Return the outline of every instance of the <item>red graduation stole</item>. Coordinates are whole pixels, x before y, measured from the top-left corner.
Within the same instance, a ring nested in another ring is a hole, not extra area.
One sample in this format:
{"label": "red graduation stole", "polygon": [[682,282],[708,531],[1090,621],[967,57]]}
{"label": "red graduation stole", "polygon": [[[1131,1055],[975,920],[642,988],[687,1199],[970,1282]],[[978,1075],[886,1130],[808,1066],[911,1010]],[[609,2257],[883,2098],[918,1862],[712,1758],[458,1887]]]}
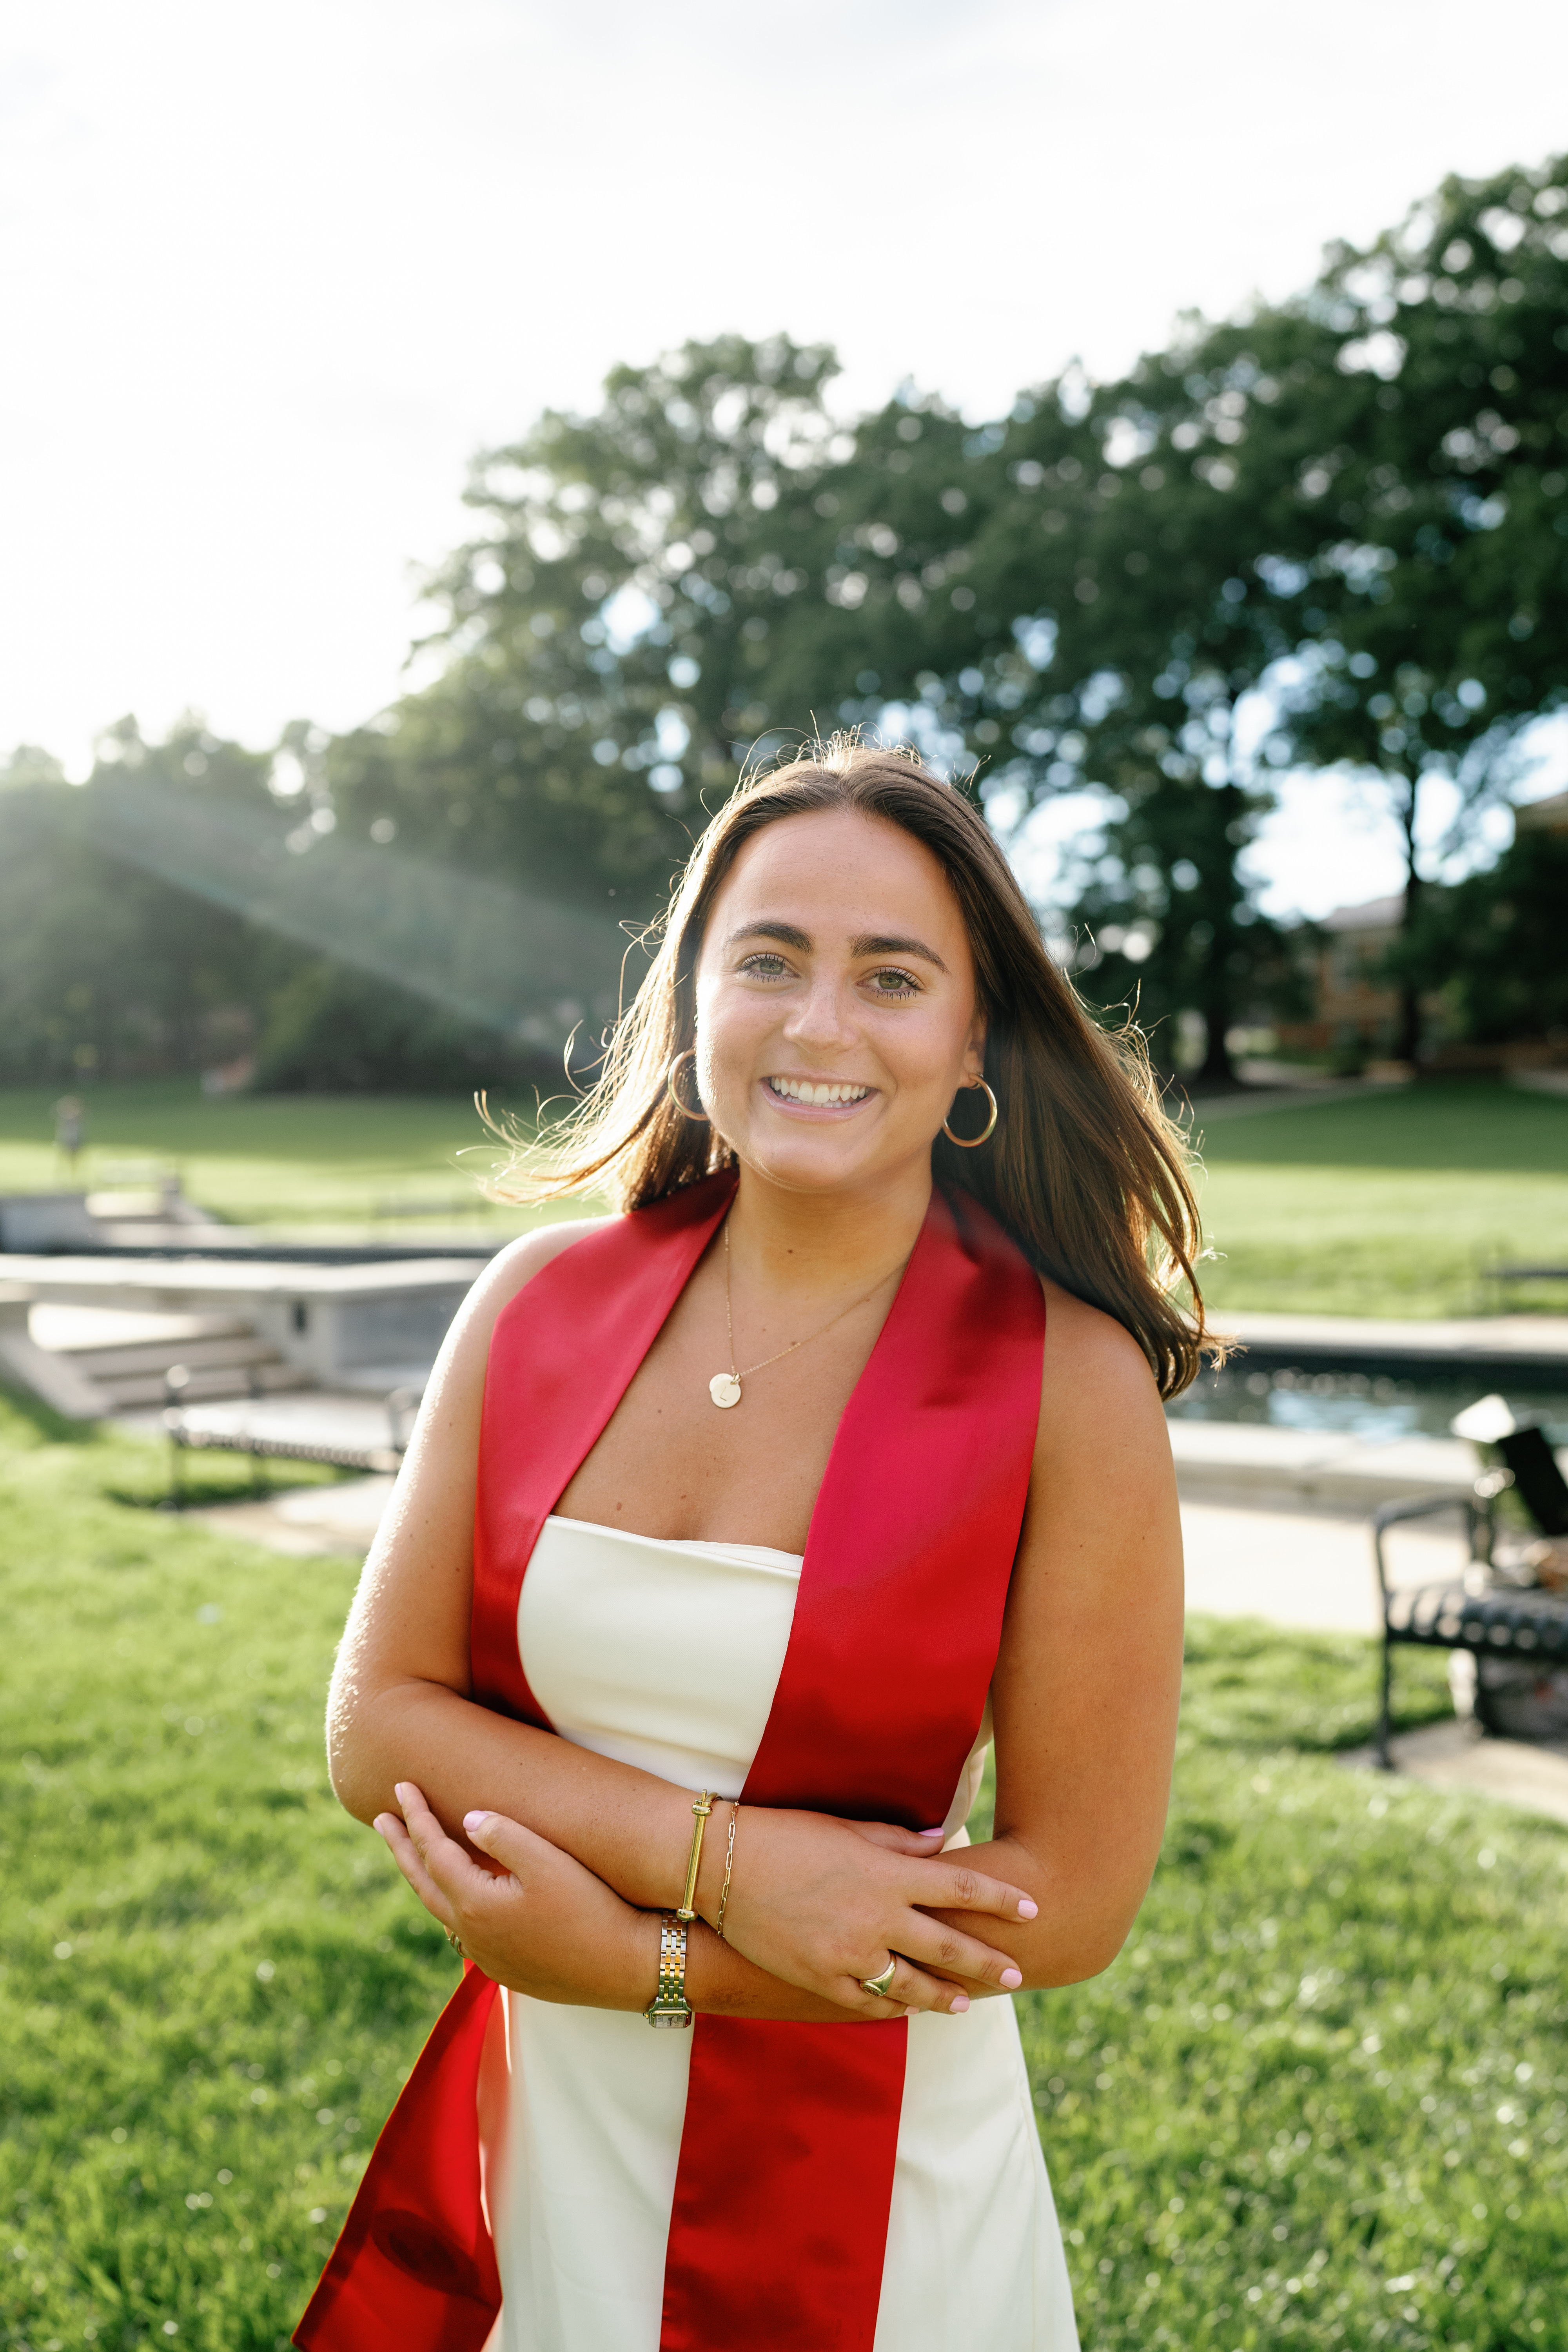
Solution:
{"label": "red graduation stole", "polygon": [[[936,1192],[893,1307],[840,1423],[813,1517],[786,1656],[762,1743],[742,1792],[748,1802],[924,1826],[943,1818],[983,1717],[1028,1486],[1039,1408],[1045,1313],[1038,1279],[971,1196]],[[905,2021],[822,2026],[700,2016],[693,2028],[689,2085],[668,2248],[660,2351],[873,2352],[907,2053]],[[471,1643],[475,1698],[512,1717],[549,1727],[524,1679],[516,1636],[521,1582],[544,1520],[607,1423],[724,1214],[735,1180],[721,1174],[586,1236],[542,1270],[497,1318],[489,1360],[479,1458]],[[312,2352],[479,2352],[502,2300],[493,2248],[480,2206],[476,2081],[496,1987],[469,1966],[398,2099],[294,2343]]]}

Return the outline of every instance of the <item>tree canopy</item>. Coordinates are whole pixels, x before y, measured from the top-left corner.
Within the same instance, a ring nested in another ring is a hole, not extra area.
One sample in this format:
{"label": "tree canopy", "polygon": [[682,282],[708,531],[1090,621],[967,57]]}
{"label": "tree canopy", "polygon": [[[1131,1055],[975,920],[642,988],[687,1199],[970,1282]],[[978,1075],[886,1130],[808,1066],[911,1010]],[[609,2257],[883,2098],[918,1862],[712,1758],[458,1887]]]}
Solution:
{"label": "tree canopy", "polygon": [[[1445,185],[1366,249],[1336,247],[1305,293],[1216,326],[1194,318],[1117,382],[1095,385],[1072,368],[978,426],[913,386],[858,419],[834,411],[835,357],[826,347],[727,335],[611,374],[591,414],[546,413],[522,438],[478,458],[468,494],[474,530],[429,585],[446,618],[423,655],[435,675],[365,725],[332,740],[299,722],[268,759],[217,743],[195,720],[156,748],[122,726],[84,794],[72,794],[41,752],[15,754],[0,798],[12,916],[0,964],[10,1066],[68,1067],[78,1051],[199,1057],[223,1005],[240,1007],[277,1082],[364,1082],[531,1066],[614,1013],[617,941],[655,916],[693,836],[749,762],[847,722],[906,736],[968,777],[1004,831],[1053,796],[1089,793],[1101,815],[1058,910],[1079,982],[1096,1003],[1135,1001],[1168,1061],[1179,1015],[1196,1021],[1210,1079],[1226,1076],[1235,1026],[1291,989],[1289,944],[1261,914],[1248,855],[1283,773],[1357,772],[1385,793],[1407,843],[1404,1052],[1419,1054],[1424,990],[1423,799],[1438,776],[1453,785],[1460,826],[1516,781],[1521,732],[1568,694],[1568,160]],[[193,864],[199,810],[251,826],[268,890],[226,897],[221,844]],[[135,859],[127,779],[155,782],[187,859]],[[463,936],[468,950],[411,957],[378,909],[383,898]],[[1497,990],[1450,997],[1450,1020],[1497,1024]]]}

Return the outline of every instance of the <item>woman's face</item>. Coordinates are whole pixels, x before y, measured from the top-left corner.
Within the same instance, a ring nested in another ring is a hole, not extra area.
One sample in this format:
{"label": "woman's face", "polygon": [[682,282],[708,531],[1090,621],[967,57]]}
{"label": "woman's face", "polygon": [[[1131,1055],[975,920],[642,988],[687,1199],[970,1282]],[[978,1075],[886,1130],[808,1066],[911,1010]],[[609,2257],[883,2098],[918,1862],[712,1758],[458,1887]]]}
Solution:
{"label": "woman's face", "polygon": [[957,902],[937,858],[893,823],[839,809],[771,823],[742,849],[711,908],[697,973],[697,1072],[701,1099],[718,1130],[752,1171],[788,1190],[824,1191],[884,1180],[928,1156],[959,1087],[980,1075],[984,1036],[968,937]]}

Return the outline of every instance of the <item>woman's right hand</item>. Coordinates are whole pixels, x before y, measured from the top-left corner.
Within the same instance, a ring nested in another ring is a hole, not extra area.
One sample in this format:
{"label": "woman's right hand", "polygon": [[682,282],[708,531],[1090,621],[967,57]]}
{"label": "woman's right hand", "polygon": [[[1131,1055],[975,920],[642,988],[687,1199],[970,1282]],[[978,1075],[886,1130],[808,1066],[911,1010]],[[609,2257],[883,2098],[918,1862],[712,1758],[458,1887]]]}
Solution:
{"label": "woman's right hand", "polygon": [[[1011,1990],[1023,1981],[1014,1960],[982,1939],[930,1916],[928,1907],[1016,1920],[1033,1919],[1038,1908],[1024,1890],[984,1875],[940,1851],[940,1833],[916,1837],[889,1824],[868,1824],[803,1811],[742,1805],[736,1826],[733,1872],[725,1914],[725,1937],[738,1952],[777,1979],[863,2015],[883,2017],[909,2009],[961,2011],[969,2006],[968,1993],[952,1978],[985,1990]],[[716,1809],[700,1884],[700,1908],[714,1925],[728,1824]],[[879,1976],[892,1956],[898,1963],[885,2000],[867,1994],[861,1979]]]}

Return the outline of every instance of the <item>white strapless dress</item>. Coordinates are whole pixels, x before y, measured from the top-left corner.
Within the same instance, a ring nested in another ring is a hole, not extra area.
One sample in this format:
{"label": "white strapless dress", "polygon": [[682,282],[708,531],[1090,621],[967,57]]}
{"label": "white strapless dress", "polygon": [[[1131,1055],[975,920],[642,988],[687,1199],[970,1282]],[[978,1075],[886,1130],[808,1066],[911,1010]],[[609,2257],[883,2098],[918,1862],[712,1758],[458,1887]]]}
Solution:
{"label": "white strapless dress", "polygon": [[[666,2247],[687,2094],[690,2036],[651,2031],[641,2015],[548,2004],[509,1991],[498,2007],[480,2081],[479,2122],[486,2195],[503,2288],[503,2309],[486,2352],[658,2352]],[[756,1546],[658,1540],[552,1516],[546,1521],[521,1588],[518,1643],[530,1685],[561,1737],[682,1786],[738,1796],[763,1736],[784,1658],[802,1560]],[[1078,2352],[1070,2288],[1011,2000],[978,2000],[963,2017],[912,2016],[875,2352]],[[961,1838],[990,1737],[988,1719],[949,1810],[949,1835]]]}

